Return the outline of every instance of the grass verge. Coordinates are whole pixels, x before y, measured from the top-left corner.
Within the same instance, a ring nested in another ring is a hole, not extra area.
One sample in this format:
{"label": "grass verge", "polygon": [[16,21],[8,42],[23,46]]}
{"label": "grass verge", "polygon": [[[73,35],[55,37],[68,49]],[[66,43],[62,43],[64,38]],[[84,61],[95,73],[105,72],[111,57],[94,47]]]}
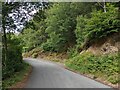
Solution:
{"label": "grass verge", "polygon": [[24,66],[20,72],[18,72],[14,73],[11,77],[2,81],[2,89],[4,90],[10,88],[23,88],[25,84],[25,82],[26,82],[29,75],[32,69],[32,68],[29,64],[25,63],[24,62]]}
{"label": "grass verge", "polygon": [[118,64],[119,66],[118,62],[120,59],[120,55],[118,54],[112,55],[108,55],[94,56],[93,54],[89,53],[82,53],[84,54],[79,54],[76,56],[66,61],[66,63],[65,63],[68,68],[75,71],[80,72],[80,73],[85,75],[86,76],[87,76],[96,80],[104,83],[111,86],[116,88],[117,87],[118,87],[119,80],[118,77],[119,69]]}
{"label": "grass verge", "polygon": [[[31,57],[31,55],[34,59],[36,57],[34,57],[35,55],[38,59],[39,57],[44,59],[45,60],[49,60],[55,62],[61,63],[65,65],[65,68],[73,71],[77,73],[81,74],[90,78],[98,81],[105,84],[110,85],[110,86],[115,88],[118,87],[118,84],[120,81],[118,78],[119,69],[119,65],[118,63],[120,60],[120,54],[116,54],[118,53],[111,55],[113,54],[103,55],[93,55],[93,54],[89,52],[85,52],[81,54],[74,52],[68,54],[70,55],[66,55],[66,53],[58,54],[58,53],[42,52],[42,51],[38,49],[35,49],[31,51],[25,54],[23,54],[27,57]],[[36,55],[37,52],[37,57]]]}

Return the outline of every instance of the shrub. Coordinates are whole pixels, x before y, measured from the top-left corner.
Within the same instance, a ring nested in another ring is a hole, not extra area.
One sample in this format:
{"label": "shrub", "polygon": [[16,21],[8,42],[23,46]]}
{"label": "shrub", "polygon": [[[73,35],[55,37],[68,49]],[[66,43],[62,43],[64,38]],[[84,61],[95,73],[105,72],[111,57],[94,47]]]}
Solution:
{"label": "shrub", "polygon": [[46,41],[48,42],[43,43],[41,47],[42,49],[46,51],[57,52],[61,52],[66,50],[67,49],[64,45],[63,43],[65,43],[65,41],[61,39],[62,40],[57,40],[57,38],[56,38],[52,40],[50,39]]}
{"label": "shrub", "polygon": [[88,52],[83,52],[85,53],[79,54],[70,59],[66,63],[67,66],[76,70],[80,71],[82,73],[88,74],[92,74],[96,77],[102,77],[100,76],[101,74],[103,78],[107,78],[105,79],[112,83],[114,84],[118,83],[118,78],[117,78],[119,71],[118,61],[120,60],[120,55],[118,54],[112,55],[108,55],[96,56]]}
{"label": "shrub", "polygon": [[22,48],[19,44],[19,40],[18,39],[14,37],[15,38],[10,37],[12,38],[8,39],[8,46],[7,50],[8,48],[7,52],[7,56],[5,60],[4,55],[5,57],[4,47],[3,50],[3,55],[2,58],[3,56],[2,61],[2,76],[3,80],[10,77],[14,72],[18,72],[23,68],[22,53]]}
{"label": "shrub", "polygon": [[78,53],[77,49],[75,48],[69,48],[67,52],[69,58],[71,58],[77,55]]}
{"label": "shrub", "polygon": [[[77,23],[76,27],[75,34],[77,38],[77,46],[81,47],[82,45],[85,46],[87,44],[90,44],[99,39],[107,36],[110,34],[115,33],[120,31],[119,28],[120,24],[120,20],[118,18],[118,12],[117,8],[116,8],[112,5],[108,3],[107,2],[106,8],[107,6],[107,11],[106,13],[102,11],[98,10],[100,11],[96,11],[96,10],[91,13],[91,17],[81,16],[77,17]],[[85,44],[83,44],[84,42]]]}

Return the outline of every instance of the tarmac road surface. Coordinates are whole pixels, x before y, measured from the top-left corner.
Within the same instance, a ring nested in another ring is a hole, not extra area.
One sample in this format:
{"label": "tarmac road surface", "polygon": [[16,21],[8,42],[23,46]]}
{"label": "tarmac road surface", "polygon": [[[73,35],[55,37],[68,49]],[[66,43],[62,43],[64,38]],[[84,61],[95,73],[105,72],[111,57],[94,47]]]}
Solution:
{"label": "tarmac road surface", "polygon": [[26,84],[25,88],[110,88],[108,89],[112,88],[99,82],[93,80],[82,75],[80,75],[71,71],[68,70],[55,63],[54,63],[40,59],[27,58],[23,59],[28,63],[32,65],[33,69],[31,74]]}

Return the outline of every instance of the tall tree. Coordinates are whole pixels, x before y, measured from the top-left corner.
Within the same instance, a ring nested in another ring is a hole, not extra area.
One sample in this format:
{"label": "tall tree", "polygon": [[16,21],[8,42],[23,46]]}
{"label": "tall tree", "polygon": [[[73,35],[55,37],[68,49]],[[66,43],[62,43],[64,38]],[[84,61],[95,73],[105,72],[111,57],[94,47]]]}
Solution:
{"label": "tall tree", "polygon": [[9,12],[10,14],[10,12],[13,8],[17,7],[17,5],[18,3],[13,4],[11,3],[7,4],[9,3],[3,3],[2,1],[2,22],[3,36],[3,49],[5,52],[4,60],[5,59],[6,61],[7,53],[7,43],[6,30],[6,26],[5,28],[6,24],[6,20],[8,15]]}
{"label": "tall tree", "polygon": [[7,40],[6,33],[11,31],[15,32],[16,31],[20,31],[26,23],[30,19],[34,16],[35,11],[38,12],[36,11],[40,9],[38,8],[43,8],[40,6],[46,6],[46,3],[38,2],[40,3],[34,2],[2,2],[2,24],[3,40],[3,49],[5,53],[4,55],[4,59],[6,60],[7,54]]}
{"label": "tall tree", "polygon": [[[95,4],[93,3],[85,3],[87,4],[83,3],[54,3],[52,7],[48,10],[46,22],[47,26],[46,31],[48,34],[49,38],[45,44],[43,44],[43,48],[49,50],[56,51],[60,51],[62,47],[64,49],[62,50],[67,50],[67,48],[73,46],[76,42],[76,38],[74,32],[76,25],[76,18],[77,16],[82,14],[83,15],[87,14],[88,16],[90,11],[91,13],[92,4]],[[86,7],[84,6],[87,5]]]}

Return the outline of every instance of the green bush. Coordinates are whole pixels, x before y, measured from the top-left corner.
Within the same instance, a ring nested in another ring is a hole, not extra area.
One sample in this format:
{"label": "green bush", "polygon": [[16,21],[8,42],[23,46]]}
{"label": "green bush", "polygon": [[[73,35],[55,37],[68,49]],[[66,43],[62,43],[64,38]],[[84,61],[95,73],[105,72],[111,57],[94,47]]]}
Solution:
{"label": "green bush", "polygon": [[74,32],[76,25],[76,18],[82,10],[81,8],[83,4],[79,3],[54,3],[52,7],[49,7],[51,8],[47,11],[46,26],[47,26],[46,30],[45,30],[49,37],[46,44],[45,43],[43,49],[51,51],[59,52],[64,51],[66,51],[72,43],[72,45],[76,42],[75,38],[76,39]]}
{"label": "green bush", "polygon": [[85,29],[85,25],[87,24],[87,19],[88,21],[87,17],[83,16],[79,16],[78,18],[77,16],[77,24],[76,28],[75,33],[77,40],[76,40],[78,45],[80,46],[84,43],[86,36],[87,32],[88,33]]}
{"label": "green bush", "polygon": [[[67,48],[66,49],[63,43],[65,43],[65,41],[61,39],[61,40],[58,41],[56,37],[55,39],[51,40],[52,39],[47,40],[47,42],[42,44],[41,48],[46,51],[57,52],[61,52],[66,50]],[[61,48],[62,48],[62,49],[61,50]]]}
{"label": "green bush", "polygon": [[11,77],[6,79],[2,81],[2,90],[9,90],[7,89],[14,86],[25,79],[26,74],[28,74],[31,68],[31,66],[27,63],[23,62],[23,66],[21,71],[20,69],[20,71],[15,73],[11,75]]}
{"label": "green bush", "polygon": [[118,83],[118,78],[113,78],[116,77],[117,77],[119,72],[119,68],[118,64],[119,66],[118,62],[120,59],[120,55],[117,54],[113,55],[108,55],[96,56],[88,52],[84,52],[84,53],[76,55],[76,56],[68,60],[66,63],[67,66],[74,69],[79,71],[84,74],[92,74],[96,77],[102,77],[100,76],[101,74],[103,78],[108,78],[105,80],[107,80],[112,83],[115,84],[113,83]]}
{"label": "green bush", "polygon": [[48,51],[53,51],[52,45],[50,43],[46,42],[47,43],[43,43],[42,46],[41,46],[43,50]]}
{"label": "green bush", "polygon": [[3,66],[3,70],[2,75],[3,73],[3,78],[5,78],[10,77],[12,73],[19,71],[22,69],[22,53],[20,52],[22,52],[20,47],[14,47],[16,46],[12,47],[9,47],[8,50],[7,54],[7,58],[5,62],[3,61],[4,62],[6,66]]}
{"label": "green bush", "polygon": [[67,52],[68,57],[71,58],[72,58],[78,54],[78,52],[76,48],[69,48]]}
{"label": "green bush", "polygon": [[112,5],[108,3],[107,2],[106,9],[107,7],[107,11],[106,13],[100,10],[96,11],[95,9],[91,14],[91,17],[84,16],[80,15],[81,16],[77,17],[77,23],[75,33],[77,38],[76,42],[77,40],[77,46],[81,47],[81,46],[85,44],[83,43],[87,44],[89,43],[89,44],[94,42],[99,39],[107,36],[113,33],[119,32],[120,20],[118,18],[118,8],[116,8]]}
{"label": "green bush", "polygon": [[18,72],[23,68],[22,53],[22,48],[19,44],[19,40],[17,38],[10,36],[12,37],[8,39],[7,55],[6,59],[3,57],[5,56],[4,47],[3,50],[3,54],[2,58],[3,56],[2,61],[2,76],[3,80],[10,77],[14,72]]}
{"label": "green bush", "polygon": [[86,25],[86,29],[89,33],[88,32],[86,36],[88,37],[88,38],[93,40],[94,39],[98,39],[108,35],[111,33],[117,32],[119,31],[120,21],[117,17],[118,17],[118,12],[117,8],[116,8],[112,5],[110,5],[109,3],[105,6],[107,7],[107,11],[106,13],[101,11],[94,11],[90,14],[92,14],[92,16],[88,21]]}

